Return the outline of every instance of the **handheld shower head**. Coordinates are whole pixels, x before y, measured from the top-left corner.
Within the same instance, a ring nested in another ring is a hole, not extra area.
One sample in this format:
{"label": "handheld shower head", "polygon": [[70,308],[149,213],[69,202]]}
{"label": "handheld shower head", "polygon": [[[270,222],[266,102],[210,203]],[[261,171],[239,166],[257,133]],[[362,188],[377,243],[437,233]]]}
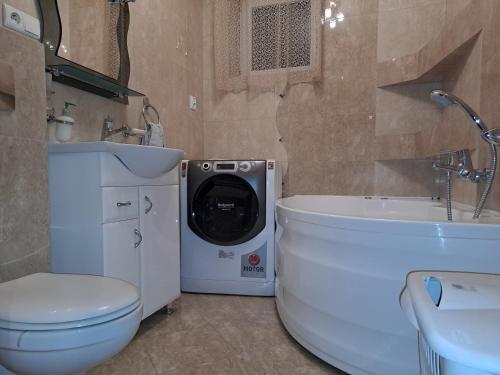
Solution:
{"label": "handheld shower head", "polygon": [[[485,124],[476,112],[467,104],[459,98],[442,90],[433,90],[430,94],[431,100],[444,107],[457,106],[461,108],[468,117],[480,131],[481,138],[489,144],[490,152],[490,167],[482,172],[478,173],[472,169],[472,164],[466,166],[464,162],[460,163],[462,171],[458,173],[463,176],[465,175],[470,179],[471,171],[474,178],[470,181],[479,182],[483,176],[486,178],[485,186],[478,203],[474,212],[473,219],[478,219],[482,211],[491,190],[497,167],[497,151],[496,147],[499,143],[500,139],[500,129],[488,130]],[[449,219],[451,219],[451,208],[450,204],[451,186],[448,182],[448,205]],[[449,172],[448,174],[448,180],[449,182]],[[467,157],[468,161],[471,158]]]}
{"label": "handheld shower head", "polygon": [[447,93],[443,91],[439,90],[433,90],[430,94],[430,96],[431,100],[443,107],[447,107],[457,105],[456,101],[453,101]]}
{"label": "handheld shower head", "polygon": [[476,112],[466,103],[455,95],[446,92],[441,90],[433,90],[430,94],[431,100],[443,107],[457,106],[463,110],[464,112],[479,130],[480,130],[482,138],[489,143],[491,143],[490,139],[485,135],[488,133],[488,129],[485,124]]}

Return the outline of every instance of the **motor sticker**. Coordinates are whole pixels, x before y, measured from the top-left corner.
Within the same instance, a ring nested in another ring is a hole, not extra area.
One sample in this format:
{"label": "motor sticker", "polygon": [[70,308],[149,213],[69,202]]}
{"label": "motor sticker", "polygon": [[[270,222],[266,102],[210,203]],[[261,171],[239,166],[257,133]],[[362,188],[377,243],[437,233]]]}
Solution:
{"label": "motor sticker", "polygon": [[266,278],[267,258],[267,243],[263,243],[265,244],[256,250],[249,253],[243,254],[241,257],[241,277],[258,278]]}

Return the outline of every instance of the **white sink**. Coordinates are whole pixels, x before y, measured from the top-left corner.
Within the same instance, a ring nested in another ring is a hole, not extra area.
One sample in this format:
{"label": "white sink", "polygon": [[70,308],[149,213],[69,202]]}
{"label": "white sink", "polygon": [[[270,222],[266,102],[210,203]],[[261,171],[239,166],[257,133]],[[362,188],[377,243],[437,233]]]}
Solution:
{"label": "white sink", "polygon": [[58,144],[49,144],[49,153],[76,153],[107,152],[113,154],[136,176],[147,178],[154,178],[162,175],[173,169],[184,156],[184,151],[179,149],[116,143],[103,141],[97,142],[66,143]]}

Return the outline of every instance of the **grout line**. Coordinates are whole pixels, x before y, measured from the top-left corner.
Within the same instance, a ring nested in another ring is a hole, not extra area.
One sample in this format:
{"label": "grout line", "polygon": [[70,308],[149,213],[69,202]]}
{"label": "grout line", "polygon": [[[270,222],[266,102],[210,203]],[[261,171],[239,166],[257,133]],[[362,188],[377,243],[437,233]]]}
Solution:
{"label": "grout line", "polygon": [[154,370],[157,375],[160,375],[160,373],[157,368],[154,362],[148,349],[149,348],[144,348],[146,349],[145,351],[148,358]]}
{"label": "grout line", "polygon": [[44,250],[50,247],[50,244],[47,244],[37,249],[30,253],[23,256],[22,257],[11,260],[5,263],[0,263],[0,267],[3,267],[8,266],[15,263],[23,261],[33,256],[35,256],[42,252]]}

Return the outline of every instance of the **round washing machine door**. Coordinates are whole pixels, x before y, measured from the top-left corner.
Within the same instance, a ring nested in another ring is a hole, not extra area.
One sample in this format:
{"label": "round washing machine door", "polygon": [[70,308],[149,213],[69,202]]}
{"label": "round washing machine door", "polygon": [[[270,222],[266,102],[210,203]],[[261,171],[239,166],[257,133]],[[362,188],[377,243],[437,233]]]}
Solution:
{"label": "round washing machine door", "polygon": [[188,221],[189,226],[198,236],[211,243],[219,245],[236,245],[246,242],[260,233],[265,226],[265,202],[260,202],[257,194],[250,184],[244,179],[235,175],[227,174],[217,174],[204,181],[193,194]]}

